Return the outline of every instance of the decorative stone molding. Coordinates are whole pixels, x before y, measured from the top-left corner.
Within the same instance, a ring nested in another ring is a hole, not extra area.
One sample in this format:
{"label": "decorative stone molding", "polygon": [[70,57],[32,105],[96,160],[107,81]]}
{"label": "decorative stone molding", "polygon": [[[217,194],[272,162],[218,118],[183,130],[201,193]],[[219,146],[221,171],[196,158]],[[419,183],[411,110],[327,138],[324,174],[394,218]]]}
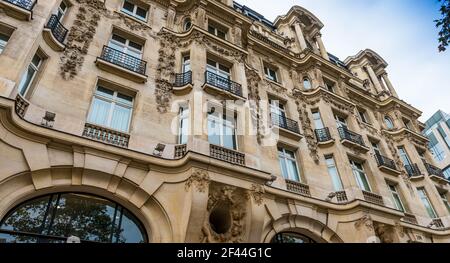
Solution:
{"label": "decorative stone molding", "polygon": [[248,193],[248,196],[249,198],[253,198],[258,206],[262,205],[263,203],[263,198],[265,191],[263,186],[262,185],[258,185],[252,184],[252,186]]}
{"label": "decorative stone molding", "polygon": [[396,230],[393,226],[390,226],[385,224],[379,223],[375,223],[375,231],[376,235],[380,238],[381,243],[394,243]]}
{"label": "decorative stone molding", "polygon": [[[239,243],[243,241],[245,233],[246,206],[248,201],[247,196],[242,189],[237,189],[236,187],[228,186],[215,186],[210,190],[207,208],[207,215],[202,228],[202,234],[201,239],[203,243]],[[226,222],[230,225],[228,229],[222,233],[218,233],[212,228],[210,220],[211,218],[211,214],[217,209],[225,209],[221,211],[231,214],[229,218],[232,222]]]}
{"label": "decorative stone molding", "polygon": [[261,120],[261,113],[262,115],[260,104],[261,97],[259,91],[259,85],[261,81],[261,77],[255,69],[253,69],[246,65],[245,68],[245,72],[247,80],[248,90],[248,99],[250,103],[250,111],[252,123],[255,127],[256,125],[257,140],[260,145],[263,137],[261,130],[265,128]]}
{"label": "decorative stone molding", "polygon": [[293,95],[296,97],[296,101],[297,109],[299,116],[299,120],[301,124],[308,147],[311,157],[317,165],[319,163],[318,144],[315,136],[315,132],[312,126],[311,118],[309,118],[307,106],[305,101],[304,96],[296,96],[297,92],[293,91]]}
{"label": "decorative stone molding", "polygon": [[185,184],[185,187],[186,191],[190,189],[192,187],[191,186],[195,185],[198,192],[204,193],[208,189],[210,181],[210,177],[207,171],[200,169],[195,169],[192,173],[190,177],[188,179]]}
{"label": "decorative stone molding", "polygon": [[369,214],[365,214],[365,215],[357,220],[354,224],[355,227],[359,229],[360,228],[363,226],[370,230],[374,230],[373,222],[371,216]]}

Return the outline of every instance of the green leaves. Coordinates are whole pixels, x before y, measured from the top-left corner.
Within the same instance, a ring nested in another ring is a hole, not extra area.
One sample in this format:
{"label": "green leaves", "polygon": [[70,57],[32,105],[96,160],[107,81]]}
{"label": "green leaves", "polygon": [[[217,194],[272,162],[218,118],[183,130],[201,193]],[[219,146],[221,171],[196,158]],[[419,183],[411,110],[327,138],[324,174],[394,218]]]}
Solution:
{"label": "green leaves", "polygon": [[436,23],[436,27],[440,29],[438,41],[439,41],[439,45],[438,48],[439,52],[445,52],[448,47],[450,40],[450,0],[438,0],[443,3],[440,9],[440,10],[442,17],[441,19],[438,19],[434,21]]}

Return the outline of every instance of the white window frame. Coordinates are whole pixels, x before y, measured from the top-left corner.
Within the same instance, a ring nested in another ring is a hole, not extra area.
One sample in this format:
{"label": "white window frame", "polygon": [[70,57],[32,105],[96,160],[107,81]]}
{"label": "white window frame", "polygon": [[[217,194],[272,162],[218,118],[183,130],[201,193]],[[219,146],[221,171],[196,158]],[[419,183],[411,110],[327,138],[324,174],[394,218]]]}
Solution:
{"label": "white window frame", "polygon": [[[325,165],[326,163],[328,173],[331,178],[333,186],[334,191],[343,191],[344,189],[343,183],[338,169],[336,163],[334,156],[330,156],[332,155],[328,156],[325,156]],[[337,178],[336,178],[339,183],[339,185],[336,185],[334,180],[333,179],[334,176],[330,172],[331,169],[334,169],[336,172]],[[328,160],[332,160],[332,164],[330,164],[329,165]]]}
{"label": "white window frame", "polygon": [[[61,22],[64,18],[69,7],[69,5],[63,0],[58,7],[55,15],[57,16],[59,22]],[[64,4],[65,6],[65,8],[62,8],[61,5]]]}
{"label": "white window frame", "polygon": [[[311,90],[312,88],[312,83],[310,79],[306,77],[304,78],[303,79],[303,86],[305,90]],[[308,85],[309,87],[306,86],[305,83],[309,83]]]}
{"label": "white window frame", "polygon": [[371,142],[371,144],[374,154],[377,154],[382,156],[383,155],[381,150],[379,146],[379,143],[375,142]]}
{"label": "white window frame", "polygon": [[393,120],[388,116],[384,116],[384,122],[386,126],[387,129],[390,130],[394,129],[395,127]]}
{"label": "white window frame", "polygon": [[[139,5],[130,1],[124,0],[121,9],[121,11],[126,14],[134,17],[142,21],[146,22],[148,19],[149,10],[143,6],[141,5]],[[145,16],[146,14],[145,18],[141,17],[142,16],[137,15],[137,8],[140,8],[146,11]],[[133,5],[133,10],[132,12],[124,8],[125,2],[129,3],[129,4]]]}
{"label": "white window frame", "polygon": [[[394,204],[397,210],[401,211],[402,212],[406,212],[405,207],[402,200],[399,192],[398,191],[397,186],[391,183],[387,183],[389,190],[393,199]],[[399,202],[399,204],[395,201],[398,200]],[[397,200],[396,198],[397,196]],[[400,208],[399,206],[400,204]]]}
{"label": "white window frame", "polygon": [[[181,144],[187,144],[189,133],[188,131],[188,134],[183,134],[184,127],[183,124],[185,124],[187,125],[187,129],[189,132],[190,128],[190,108],[187,106],[181,106],[180,108],[178,118],[179,116],[179,130],[178,143]],[[183,137],[186,137],[186,141],[183,141]]]}
{"label": "white window frame", "polygon": [[[358,185],[360,189],[368,192],[372,192],[372,188],[370,184],[370,182],[366,173],[364,169],[364,165],[361,163],[351,160],[350,161],[350,162],[353,174],[354,175]],[[363,175],[369,189],[364,189],[364,187],[365,186],[361,185],[359,176],[362,174]],[[358,168],[357,165],[361,166],[361,169]],[[358,175],[355,173],[358,172]]]}
{"label": "white window frame", "polygon": [[[419,197],[427,212],[430,217],[430,218],[434,219],[438,218],[438,214],[437,214],[435,209],[432,204],[425,189],[423,188],[417,188],[417,189],[419,193]],[[430,212],[427,208],[427,203],[431,209],[432,214],[430,214]]]}
{"label": "white window frame", "polygon": [[[30,87],[34,81],[34,80],[36,76],[39,72],[39,70],[43,62],[44,58],[36,52],[29,64],[28,66],[23,73],[21,79],[19,83],[18,89],[19,94],[20,94],[23,96],[25,96],[28,91],[29,91]],[[34,72],[28,84],[20,89],[23,81],[24,81],[24,77],[25,77],[30,67],[31,68],[32,68]],[[39,61],[38,65],[36,65],[33,63],[33,59],[36,55],[39,59]]]}
{"label": "white window frame", "polygon": [[[212,33],[213,34],[217,37],[221,39],[228,40],[227,37],[228,30],[223,30],[219,28],[215,25],[214,24],[209,22],[208,25],[208,32]],[[221,38],[218,33],[220,32],[224,34],[224,38]],[[213,31],[215,32],[210,32],[210,28],[214,29]]]}
{"label": "white window frame", "polygon": [[[288,160],[294,162],[297,174],[298,175],[294,175],[290,174],[290,170],[288,168],[287,171],[288,175],[283,174],[283,169],[280,168],[283,178],[293,181],[297,182],[302,183],[302,179],[301,176],[296,152],[285,148],[286,147],[279,146],[277,150],[278,152],[278,157],[280,162],[284,162],[285,166],[285,167],[289,167],[288,164],[289,164]],[[287,152],[288,152],[292,153],[294,157],[293,158],[288,155]]]}
{"label": "white window frame", "polygon": [[369,124],[369,121],[368,120],[366,111],[360,110],[358,110],[358,114],[361,121],[366,124]]}
{"label": "white window frame", "polygon": [[[278,74],[278,70],[273,69],[272,67],[267,67],[269,66],[264,65],[264,69],[265,77],[270,80],[274,82],[279,83]],[[270,74],[273,73],[273,76]]]}
{"label": "white window frame", "polygon": [[[220,129],[220,130],[219,134],[215,134],[215,136],[218,136],[220,142],[218,146],[223,147],[228,149],[237,150],[239,149],[237,134],[237,120],[234,112],[233,114],[233,118],[231,119],[231,123],[230,125],[230,120],[227,116],[226,112],[222,112],[214,113],[216,112],[212,113],[208,113],[207,116],[207,124],[209,128],[209,122],[214,120],[215,124],[215,125],[219,125]],[[224,134],[225,127],[231,128],[233,132],[232,138],[234,142],[235,146],[234,148],[230,148],[224,145],[224,137],[229,135]],[[209,134],[209,129],[208,132]]]}
{"label": "white window frame", "polygon": [[[211,72],[229,80],[231,80],[231,69],[228,67],[212,59],[209,59],[208,57],[206,67],[207,71]],[[229,70],[227,71],[225,71],[220,68],[220,66],[224,67],[225,68]],[[214,62],[215,65],[214,66],[209,64],[208,61]]]}
{"label": "white window frame", "polygon": [[[108,43],[108,47],[113,48],[115,47],[110,46],[111,43],[122,48],[121,50],[117,50],[134,57],[138,59],[142,59],[143,54],[143,50],[144,46],[141,44],[131,40],[121,35],[116,33],[112,33],[111,37]],[[140,50],[130,46],[130,41],[137,44],[141,46],[141,48]],[[125,43],[123,43],[112,38],[115,36],[115,35],[121,38],[125,39]],[[132,55],[127,52],[129,50],[139,54],[139,57],[136,57]]]}
{"label": "white window frame", "polygon": [[184,55],[182,59],[182,73],[186,73],[190,71],[191,71],[191,62],[190,55]]}
{"label": "white window frame", "polygon": [[[130,116],[128,120],[127,127],[126,131],[116,130],[120,132],[129,133],[131,122],[133,115],[134,97],[117,91],[118,90],[111,89],[101,85],[97,85],[92,99],[88,116],[88,123],[101,126],[110,129],[117,130],[111,127],[112,118],[115,106],[118,105],[122,107],[130,109]],[[92,122],[90,122],[93,112],[92,110],[94,105],[95,98],[111,104],[110,105],[107,119],[107,123],[104,125],[97,124]],[[98,86],[111,91],[114,92],[112,99],[101,95],[98,91]],[[117,97],[119,93],[127,96],[132,98],[131,104],[128,104],[118,101]]]}
{"label": "white window frame", "polygon": [[[404,165],[404,166],[409,165],[411,166],[412,164],[411,160],[409,156],[404,147],[405,146],[401,146],[397,148],[399,149],[398,150],[400,158]],[[404,162],[406,161],[407,163]]]}
{"label": "white window frame", "polygon": [[[319,110],[315,110],[317,111],[312,111],[312,115],[315,128],[315,129],[319,130],[320,129],[324,129],[325,127],[325,126],[321,117],[321,114]],[[321,125],[318,125],[319,124]]]}
{"label": "white window frame", "polygon": [[443,201],[444,204],[448,211],[449,213],[450,211],[450,204],[448,200],[447,193],[439,193],[442,201]]}
{"label": "white window frame", "polygon": [[8,43],[11,37],[10,35],[0,32],[0,36],[1,35],[5,36],[7,40],[6,41],[4,40],[0,40],[0,54],[2,54]]}
{"label": "white window frame", "polygon": [[348,126],[346,118],[343,117],[337,114],[334,114],[335,120],[338,128],[348,128]]}

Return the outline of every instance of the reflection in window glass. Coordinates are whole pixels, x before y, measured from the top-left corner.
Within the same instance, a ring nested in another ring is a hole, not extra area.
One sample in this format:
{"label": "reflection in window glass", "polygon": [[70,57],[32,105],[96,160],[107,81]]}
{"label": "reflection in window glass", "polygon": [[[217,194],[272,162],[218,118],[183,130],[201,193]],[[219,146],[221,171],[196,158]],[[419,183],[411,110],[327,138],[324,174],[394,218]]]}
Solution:
{"label": "reflection in window glass", "polygon": [[272,239],[271,243],[316,243],[314,240],[304,235],[295,233],[279,233]]}

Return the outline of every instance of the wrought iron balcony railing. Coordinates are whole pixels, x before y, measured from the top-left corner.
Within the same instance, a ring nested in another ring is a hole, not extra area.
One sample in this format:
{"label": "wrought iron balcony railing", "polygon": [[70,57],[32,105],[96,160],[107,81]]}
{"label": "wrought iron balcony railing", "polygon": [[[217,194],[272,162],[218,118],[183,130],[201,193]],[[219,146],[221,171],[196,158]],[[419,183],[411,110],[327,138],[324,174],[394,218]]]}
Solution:
{"label": "wrought iron balcony railing", "polygon": [[337,191],[339,192],[335,192],[337,201],[340,203],[348,202],[348,198],[346,194],[346,191]]}
{"label": "wrought iron balcony railing", "polygon": [[394,160],[391,159],[387,157],[383,156],[379,154],[375,154],[375,158],[379,167],[382,166],[384,166],[394,170],[397,170],[397,168]]}
{"label": "wrought iron balcony railing", "polygon": [[185,86],[189,84],[192,84],[192,71],[186,71],[188,72],[180,73],[175,74],[175,80],[173,84],[174,87],[181,87]]}
{"label": "wrought iron balcony railing", "polygon": [[344,127],[340,127],[339,126],[338,131],[342,140],[347,140],[357,144],[361,146],[366,147],[362,136],[349,130],[347,130],[349,129]]}
{"label": "wrought iron balcony railing", "polygon": [[137,73],[145,76],[147,62],[135,57],[115,49],[104,45],[100,58],[106,61],[126,69]]}
{"label": "wrought iron balcony railing", "polygon": [[83,136],[92,139],[115,145],[122,147],[128,147],[128,144],[130,136],[128,134],[103,127],[92,124],[86,123],[85,126],[83,133]]}
{"label": "wrought iron balcony railing", "polygon": [[185,144],[181,144],[183,145],[177,145],[175,146],[174,157],[175,159],[179,159],[185,156],[187,152],[187,145]]}
{"label": "wrought iron balcony railing", "polygon": [[62,44],[63,44],[64,41],[68,32],[68,28],[67,30],[60,22],[57,16],[53,14],[50,18],[46,26],[44,27],[50,29],[52,33],[56,40]]}
{"label": "wrought iron balcony railing", "polygon": [[404,221],[408,223],[417,225],[418,223],[416,216],[412,214],[408,213],[405,212],[404,214],[406,215],[401,219]]}
{"label": "wrought iron balcony railing", "polygon": [[315,134],[318,142],[327,142],[332,140],[331,134],[328,127],[324,128],[315,130]]}
{"label": "wrought iron balcony railing", "polygon": [[38,0],[5,0],[5,1],[21,8],[26,10],[31,11],[34,7],[37,1]]}
{"label": "wrought iron balcony railing", "polygon": [[233,164],[242,165],[240,166],[245,166],[245,154],[229,149],[219,146],[210,144],[210,156],[213,158],[217,159]]}
{"label": "wrought iron balcony railing", "polygon": [[409,165],[405,165],[405,169],[407,173],[410,177],[420,176],[422,174],[420,170],[417,165],[418,164],[413,164]]}
{"label": "wrought iron balcony railing", "polygon": [[29,106],[29,102],[27,102],[19,93],[16,97],[15,104],[15,112],[22,118],[24,117],[27,110]]}
{"label": "wrought iron balcony railing", "polygon": [[443,170],[439,168],[428,163],[424,163],[428,173],[430,174],[428,175],[434,175],[440,177],[444,179],[446,179],[444,175]]}
{"label": "wrought iron balcony railing", "polygon": [[241,84],[239,84],[219,75],[212,72],[206,71],[205,74],[205,82],[210,85],[214,87],[231,93],[238,96],[242,97],[242,89]]}
{"label": "wrought iron balcony railing", "polygon": [[282,115],[277,114],[275,113],[271,113],[271,116],[272,124],[276,126],[292,132],[298,134],[300,134],[299,125],[298,127],[298,122],[297,122]]}

